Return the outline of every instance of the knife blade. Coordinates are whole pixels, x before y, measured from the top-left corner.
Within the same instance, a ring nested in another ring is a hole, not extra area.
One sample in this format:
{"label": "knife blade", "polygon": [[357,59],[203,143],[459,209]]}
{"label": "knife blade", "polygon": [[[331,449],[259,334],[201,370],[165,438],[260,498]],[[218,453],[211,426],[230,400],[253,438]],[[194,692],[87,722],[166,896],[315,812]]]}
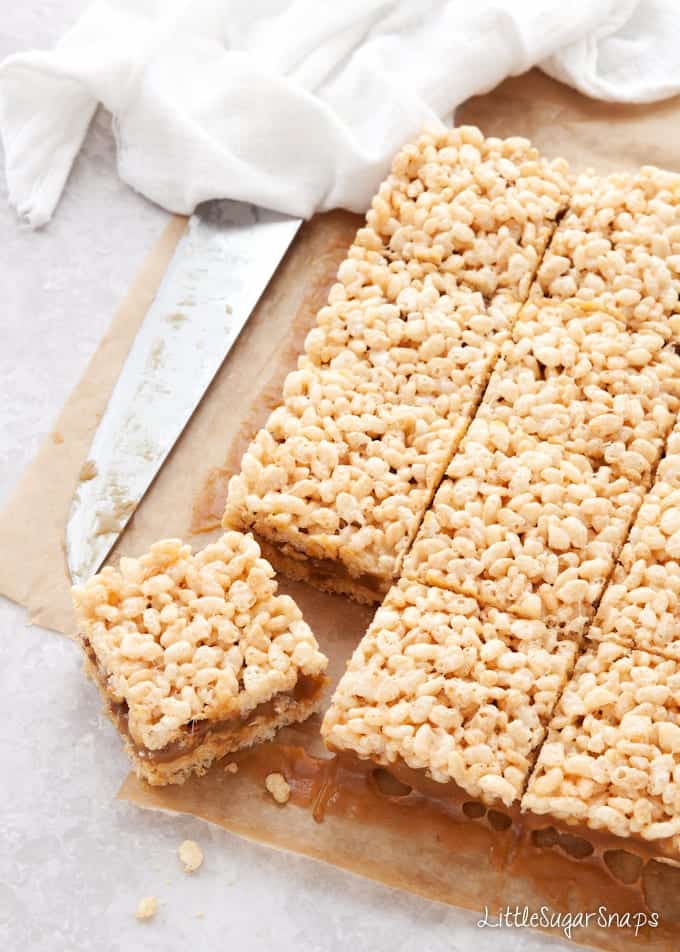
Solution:
{"label": "knife blade", "polygon": [[154,300],[136,336],[93,439],[73,497],[66,530],[66,559],[73,584],[80,584],[98,570],[139,504],[230,350],[300,227],[301,220],[238,202],[213,201],[197,209],[175,251]]}

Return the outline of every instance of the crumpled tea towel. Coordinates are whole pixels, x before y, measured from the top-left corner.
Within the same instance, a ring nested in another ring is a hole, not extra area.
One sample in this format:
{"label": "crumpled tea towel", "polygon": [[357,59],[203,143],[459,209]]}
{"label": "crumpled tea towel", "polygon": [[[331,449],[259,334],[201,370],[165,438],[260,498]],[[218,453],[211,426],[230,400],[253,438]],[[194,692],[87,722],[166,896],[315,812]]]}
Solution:
{"label": "crumpled tea towel", "polygon": [[190,213],[198,203],[211,198],[239,199],[303,217],[335,206],[363,212],[398,148],[430,118],[451,119],[460,102],[538,64],[551,75],[594,97],[635,103],[666,97],[680,90],[680,59],[676,48],[680,17],[675,0],[422,0],[147,0],[96,0],[53,51],[12,54],[0,67],[0,133],[4,147],[9,199],[21,217],[37,228],[50,220],[98,103],[112,112],[121,179],[172,212]]}

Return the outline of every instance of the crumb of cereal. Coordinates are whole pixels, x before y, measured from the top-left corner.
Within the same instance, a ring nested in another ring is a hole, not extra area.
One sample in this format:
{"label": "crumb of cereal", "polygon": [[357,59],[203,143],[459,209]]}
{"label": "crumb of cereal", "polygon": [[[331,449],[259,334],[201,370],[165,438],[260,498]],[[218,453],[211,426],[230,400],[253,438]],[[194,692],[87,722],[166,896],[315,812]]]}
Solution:
{"label": "crumb of cereal", "polygon": [[79,473],[79,481],[84,482],[91,480],[97,476],[98,472],[96,462],[88,458],[83,464]]}
{"label": "crumb of cereal", "polygon": [[146,896],[141,899],[138,904],[135,915],[139,921],[145,921],[154,917],[157,911],[158,903],[156,896]]}
{"label": "crumb of cereal", "polygon": [[265,780],[265,786],[268,791],[276,802],[280,804],[284,804],[288,802],[291,793],[291,789],[283,774],[276,772],[268,774]]}
{"label": "crumb of cereal", "polygon": [[237,762],[231,761],[224,766],[224,772],[231,774],[236,774],[239,768]]}
{"label": "crumb of cereal", "polygon": [[199,845],[194,840],[185,840],[180,845],[178,849],[178,855],[180,860],[183,864],[185,873],[191,873],[197,870],[203,864],[203,854]]}

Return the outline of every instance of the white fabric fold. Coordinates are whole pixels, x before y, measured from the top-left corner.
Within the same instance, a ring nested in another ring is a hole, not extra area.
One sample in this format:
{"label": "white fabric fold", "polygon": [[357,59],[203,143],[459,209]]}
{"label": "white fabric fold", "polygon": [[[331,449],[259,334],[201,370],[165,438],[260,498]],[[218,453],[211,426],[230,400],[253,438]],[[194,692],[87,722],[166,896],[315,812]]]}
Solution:
{"label": "white fabric fold", "polygon": [[673,48],[680,20],[674,0],[510,0],[348,0],[332,5],[313,0],[96,0],[53,51],[14,54],[0,66],[0,122],[10,203],[35,228],[51,218],[95,110],[100,103],[112,113],[118,148],[119,175],[132,187],[172,212],[188,213],[207,198],[235,198],[303,217],[335,206],[363,212],[397,149],[429,119],[450,120],[460,102],[538,64],[555,77],[594,97],[635,103],[670,96],[680,90],[680,59]]}

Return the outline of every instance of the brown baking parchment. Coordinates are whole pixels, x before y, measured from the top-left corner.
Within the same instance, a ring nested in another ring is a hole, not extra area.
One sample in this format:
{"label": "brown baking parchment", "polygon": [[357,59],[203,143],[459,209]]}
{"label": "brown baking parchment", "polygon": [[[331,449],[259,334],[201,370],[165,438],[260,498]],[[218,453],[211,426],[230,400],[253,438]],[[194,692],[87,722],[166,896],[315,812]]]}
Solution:
{"label": "brown baking parchment", "polygon": [[[595,868],[549,850],[527,859],[526,843],[482,824],[460,823],[412,798],[387,796],[370,781],[327,790],[323,823],[314,818],[310,797],[296,794],[286,807],[277,806],[263,791],[263,778],[274,768],[289,773],[299,762],[313,787],[323,766],[318,717],[299,727],[285,730],[275,742],[238,756],[240,771],[232,776],[219,767],[179,787],[150,788],[129,775],[118,795],[144,807],[189,813],[271,846],[293,850],[431,898],[477,910],[508,904],[573,912],[596,909],[600,901],[622,914],[641,909],[639,897],[628,888],[611,886],[611,880]],[[199,548],[217,533],[228,475],[235,470],[247,441],[277,401],[281,385],[361,219],[336,211],[306,223],[186,430],[110,557],[139,553],[160,537],[181,536]],[[31,621],[68,634],[74,630],[62,542],[69,505],[94,430],[136,332],[186,222],[173,218],[146,262],[82,378],[60,414],[54,430],[27,470],[0,518],[0,592],[27,608]],[[524,76],[508,80],[490,94],[473,99],[460,110],[456,120],[478,124],[487,134],[528,136],[548,156],[565,155],[575,170],[592,167],[602,172],[648,164],[680,169],[680,97],[652,105],[624,106],[590,101],[534,70]],[[330,660],[333,683],[371,618],[371,610],[284,580],[281,587],[296,598]],[[677,949],[680,942],[668,912],[657,929],[646,928],[635,938],[632,929],[575,928],[573,940],[616,952],[639,948],[641,942],[652,952]],[[647,884],[665,911],[664,884]],[[680,881],[670,883],[671,891],[680,893]],[[40,527],[40,533],[24,531],[26,526]]]}

